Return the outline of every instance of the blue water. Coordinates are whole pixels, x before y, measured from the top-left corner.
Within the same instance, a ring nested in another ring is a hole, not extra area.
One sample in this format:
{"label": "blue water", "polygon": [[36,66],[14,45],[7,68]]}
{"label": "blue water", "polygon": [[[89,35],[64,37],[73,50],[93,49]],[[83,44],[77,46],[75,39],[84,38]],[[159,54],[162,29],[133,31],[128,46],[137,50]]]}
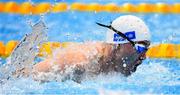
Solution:
{"label": "blue water", "polygon": [[[80,84],[76,83],[72,81],[60,82],[52,82],[41,84],[35,81],[30,78],[24,78],[22,79],[9,81],[7,84],[0,86],[0,94],[91,94],[100,94],[104,95],[115,94],[169,94],[180,94],[180,60],[176,59],[147,59],[138,67],[136,72],[131,76],[127,78],[122,77],[120,74],[99,75],[95,80],[85,80]],[[35,16],[26,16],[15,14],[10,14],[0,13],[0,41],[7,42],[10,40],[19,40],[27,33],[31,32],[31,27],[29,21],[33,25],[41,19],[45,22],[48,28],[48,33],[49,41],[68,42],[66,41],[81,42],[94,40],[101,41],[105,40],[105,35],[107,30],[103,28],[96,25],[95,22],[100,22],[108,24],[114,19],[122,15],[127,15],[120,13],[108,13],[104,12],[100,13],[93,13],[83,12],[67,11],[69,12],[55,13],[49,13],[42,16],[37,15]],[[131,14],[137,16],[141,18],[146,22],[150,29],[151,33],[151,38],[152,44],[163,43],[170,43],[179,44],[180,38],[180,29],[179,25],[180,19],[180,15],[176,14]],[[121,4],[128,1],[124,0],[119,2],[114,0],[107,0],[102,3],[116,2],[117,4]],[[86,3],[92,2],[96,2],[100,3],[103,1],[87,0],[77,0]],[[171,3],[178,2],[174,0],[164,0],[161,2]],[[136,3],[143,2],[140,0],[132,0],[128,2]],[[152,0],[150,1],[144,1],[147,2],[154,3],[158,0]],[[74,0],[68,0],[67,3],[72,3]],[[39,2],[39,0],[33,0],[34,3]],[[0,63],[7,63],[1,59]],[[22,2],[26,0],[20,0],[16,2]],[[51,0],[44,0],[49,2]],[[7,0],[1,0],[5,2]],[[55,1],[50,3],[57,2]],[[56,1],[62,1],[58,0]]]}

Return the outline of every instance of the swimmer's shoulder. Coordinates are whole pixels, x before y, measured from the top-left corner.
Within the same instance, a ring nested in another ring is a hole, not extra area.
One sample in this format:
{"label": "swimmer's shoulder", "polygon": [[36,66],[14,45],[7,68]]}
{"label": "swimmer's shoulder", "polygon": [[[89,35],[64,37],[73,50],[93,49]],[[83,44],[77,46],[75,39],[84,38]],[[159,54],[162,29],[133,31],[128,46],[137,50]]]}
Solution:
{"label": "swimmer's shoulder", "polygon": [[95,48],[96,48],[99,53],[105,56],[108,56],[111,52],[113,48],[113,45],[105,42],[103,41],[91,41],[93,42],[89,42],[85,43],[89,45],[88,46]]}

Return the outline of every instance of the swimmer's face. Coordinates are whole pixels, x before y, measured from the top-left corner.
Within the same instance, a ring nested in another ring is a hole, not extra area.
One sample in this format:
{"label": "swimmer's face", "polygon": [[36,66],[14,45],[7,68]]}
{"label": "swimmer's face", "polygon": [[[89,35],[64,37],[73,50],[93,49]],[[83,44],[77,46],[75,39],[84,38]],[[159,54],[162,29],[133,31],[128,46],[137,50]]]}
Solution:
{"label": "swimmer's face", "polygon": [[[132,44],[128,43],[124,43],[126,44],[122,44],[118,46],[117,47],[115,51],[115,55],[113,56],[115,56],[113,60],[116,65],[117,65],[119,66],[115,66],[115,70],[120,72],[126,76],[130,75],[131,73],[136,71],[137,66],[141,64],[142,62],[142,60],[146,59],[146,55],[144,54],[148,51],[144,51],[140,53],[138,53],[134,47],[133,48]],[[136,43],[142,44],[146,47],[148,48],[150,44],[150,42],[148,41],[140,41],[142,42],[138,42]]]}

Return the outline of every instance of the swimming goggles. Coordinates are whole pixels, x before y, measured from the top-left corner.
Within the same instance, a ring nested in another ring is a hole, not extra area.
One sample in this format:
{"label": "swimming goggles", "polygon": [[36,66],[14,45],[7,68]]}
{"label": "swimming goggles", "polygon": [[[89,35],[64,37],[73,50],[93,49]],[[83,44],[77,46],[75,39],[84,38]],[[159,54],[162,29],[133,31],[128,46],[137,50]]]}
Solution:
{"label": "swimming goggles", "polygon": [[148,47],[147,46],[143,44],[139,44],[138,42],[135,42],[128,38],[126,35],[112,27],[111,25],[106,25],[96,22],[96,24],[98,24],[100,26],[105,27],[112,30],[120,36],[129,41],[135,49],[137,52],[138,53],[142,53],[147,51],[148,49]]}

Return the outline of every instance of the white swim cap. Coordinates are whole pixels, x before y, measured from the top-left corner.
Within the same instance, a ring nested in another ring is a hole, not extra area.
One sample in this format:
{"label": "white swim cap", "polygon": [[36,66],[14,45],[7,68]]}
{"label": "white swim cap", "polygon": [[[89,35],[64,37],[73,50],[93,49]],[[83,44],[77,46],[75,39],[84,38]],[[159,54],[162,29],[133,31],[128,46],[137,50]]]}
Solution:
{"label": "white swim cap", "polygon": [[[149,41],[150,40],[150,36],[149,29],[145,23],[144,22],[144,21],[139,18],[135,16],[129,15],[125,15],[127,16],[121,16],[114,20],[111,25],[113,28],[121,32],[127,36],[127,37],[133,41],[141,41],[145,40]],[[106,39],[107,43],[115,43],[119,44],[124,43],[128,43],[128,41],[120,36],[112,30],[110,29],[109,28],[107,32]]]}

